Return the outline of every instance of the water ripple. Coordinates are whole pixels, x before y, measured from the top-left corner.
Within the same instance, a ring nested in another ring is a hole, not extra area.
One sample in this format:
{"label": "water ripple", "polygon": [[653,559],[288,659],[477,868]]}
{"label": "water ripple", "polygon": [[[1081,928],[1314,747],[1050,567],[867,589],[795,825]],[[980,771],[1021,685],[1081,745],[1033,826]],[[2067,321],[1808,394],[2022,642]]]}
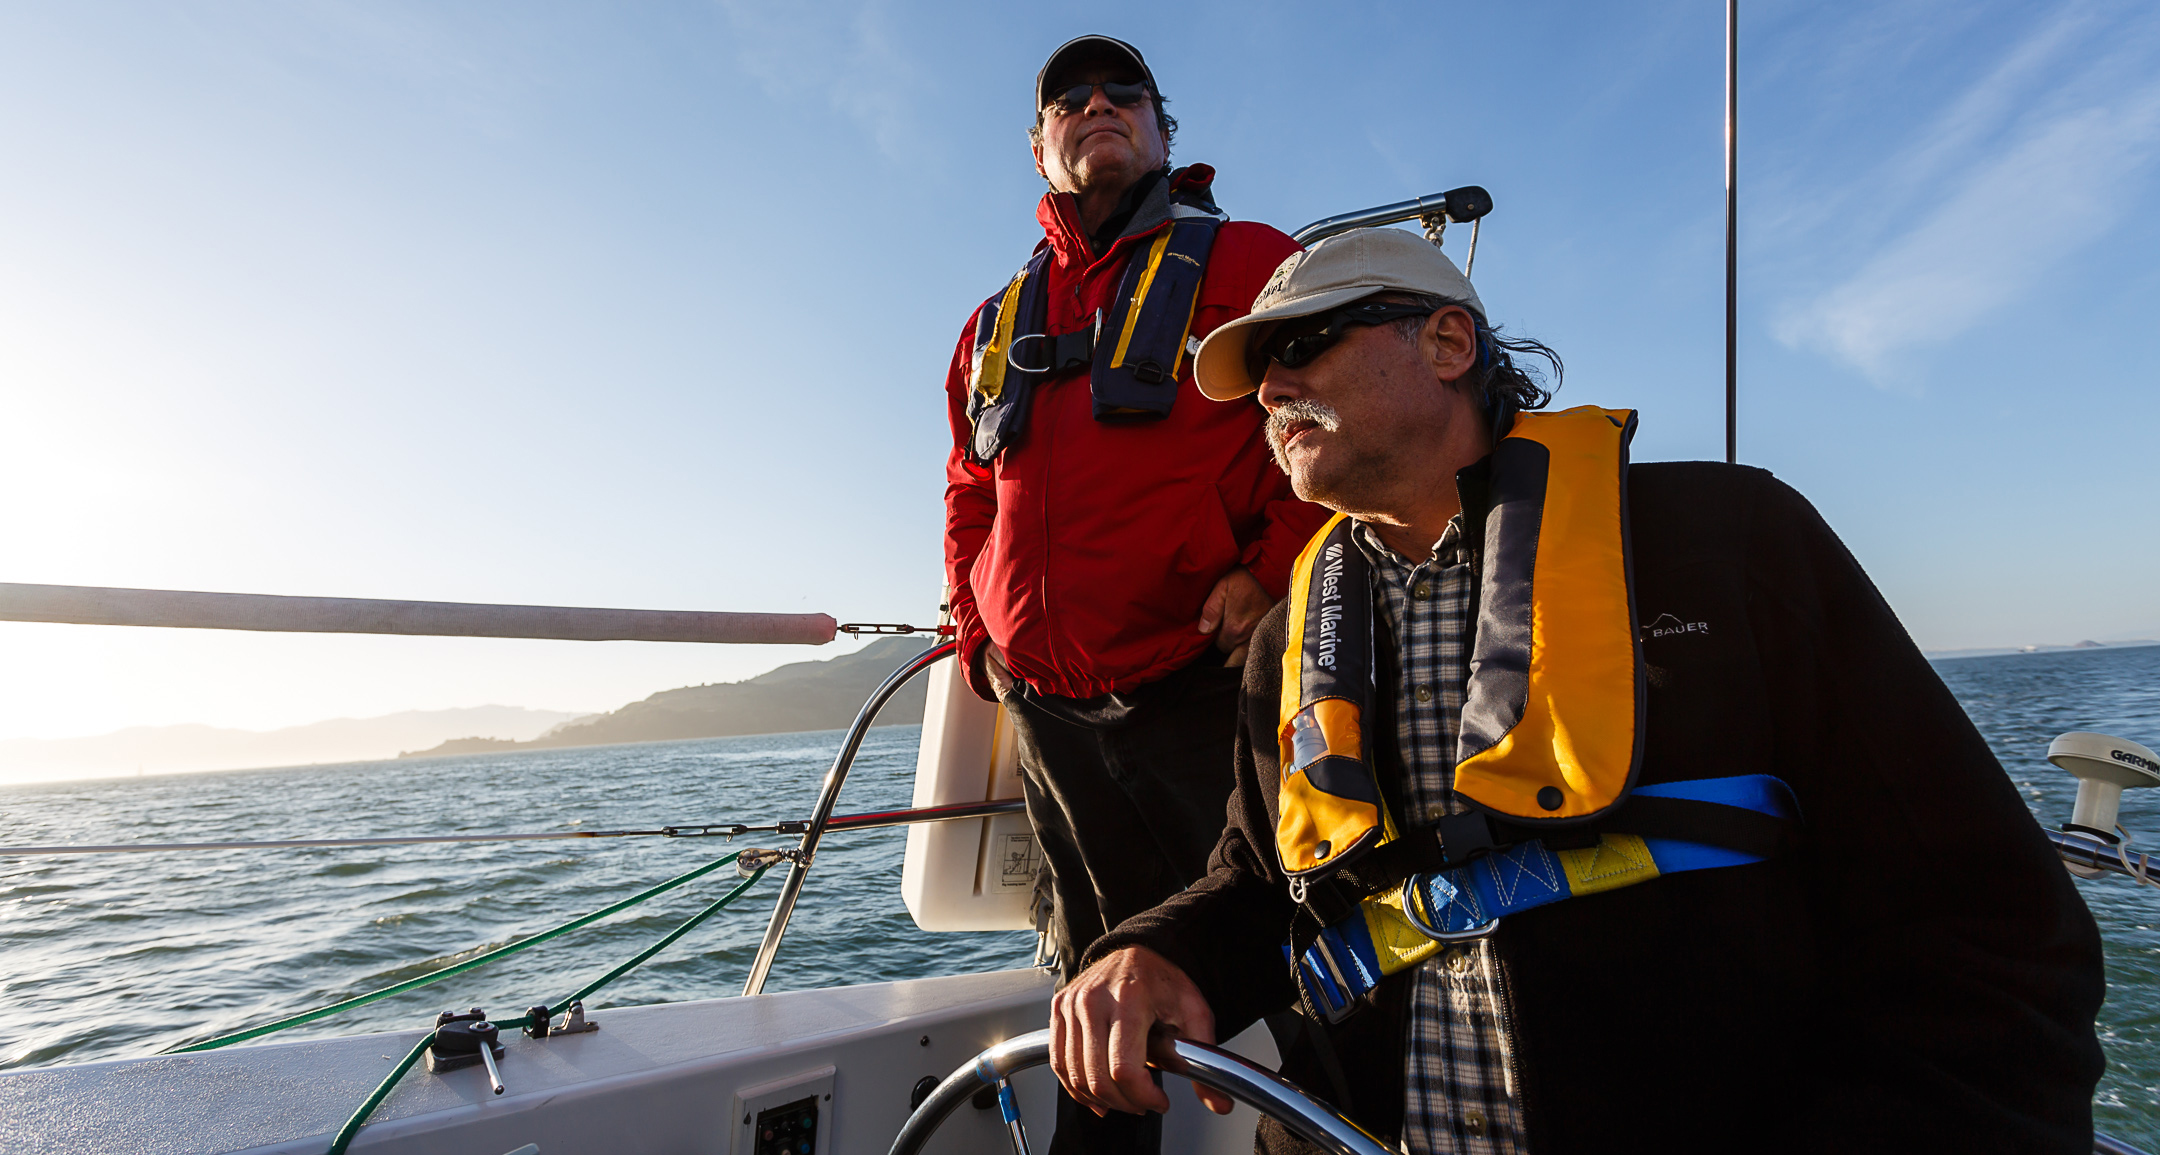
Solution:
{"label": "water ripple", "polygon": [[[0,951],[8,960],[0,1029],[0,1069],[135,1055],[263,1022],[432,971],[606,905],[727,852],[719,840],[620,839],[580,844],[504,844],[0,860]],[[15,843],[86,843],[617,828],[793,818],[807,811],[841,735],[827,732],[335,766],[0,787],[0,816]],[[915,929],[898,896],[903,831],[837,833],[822,850],[768,989],[785,990],[1025,966],[1033,949],[1026,933],[928,934]],[[2075,783],[2044,760],[2047,743],[2063,730],[2093,729],[2160,745],[2160,647],[1948,661],[1937,666],[2044,824],[2067,820]],[[290,1032],[300,1038],[419,1027],[445,1005],[513,1008],[564,997],[670,930],[733,882],[723,871],[627,913],[432,987],[403,994]],[[2160,891],[2104,879],[2079,883],[2109,939],[2110,995],[2100,1020],[2110,1065],[2096,1100],[2101,1129],[2149,1148],[2159,1146],[2160,1025]],[[727,995],[740,988],[776,888],[768,883],[596,997],[595,1008]],[[843,812],[908,804],[917,727],[872,730],[840,807]],[[2126,795],[2123,824],[2160,842],[2160,789]],[[735,844],[776,845],[770,834]]]}

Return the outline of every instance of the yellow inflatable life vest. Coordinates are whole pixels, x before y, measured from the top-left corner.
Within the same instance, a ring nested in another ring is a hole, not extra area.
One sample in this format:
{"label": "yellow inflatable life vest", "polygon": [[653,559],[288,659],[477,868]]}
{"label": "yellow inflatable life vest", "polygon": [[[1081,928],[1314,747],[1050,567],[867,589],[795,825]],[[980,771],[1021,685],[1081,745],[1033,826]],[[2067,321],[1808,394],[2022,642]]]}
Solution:
{"label": "yellow inflatable life vest", "polygon": [[[1535,830],[1595,821],[1624,799],[1633,784],[1640,756],[1643,683],[1631,589],[1626,499],[1627,448],[1635,428],[1634,411],[1580,407],[1556,413],[1520,413],[1490,459],[1490,504],[1482,519],[1480,596],[1454,783],[1456,794],[1509,825]],[[1339,513],[1310,540],[1293,570],[1282,673],[1279,740],[1282,760],[1277,848],[1283,871],[1294,880],[1326,874],[1397,835],[1372,764],[1367,722],[1373,689],[1372,606],[1368,564],[1351,536],[1352,522]]]}

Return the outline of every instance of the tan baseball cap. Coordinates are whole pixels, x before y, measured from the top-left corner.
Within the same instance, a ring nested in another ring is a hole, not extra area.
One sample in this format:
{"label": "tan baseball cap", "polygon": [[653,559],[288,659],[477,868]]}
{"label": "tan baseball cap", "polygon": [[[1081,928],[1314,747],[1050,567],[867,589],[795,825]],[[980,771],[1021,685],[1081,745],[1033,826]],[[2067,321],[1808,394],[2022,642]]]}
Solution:
{"label": "tan baseball cap", "polygon": [[1247,369],[1247,345],[1259,324],[1315,315],[1387,290],[1458,299],[1481,320],[1487,320],[1483,306],[1469,280],[1440,248],[1416,234],[1393,228],[1356,229],[1321,240],[1310,249],[1292,255],[1279,265],[1253,304],[1252,313],[1215,329],[1203,342],[1195,358],[1195,380],[1204,396],[1220,401],[1237,399],[1255,391],[1259,385]]}

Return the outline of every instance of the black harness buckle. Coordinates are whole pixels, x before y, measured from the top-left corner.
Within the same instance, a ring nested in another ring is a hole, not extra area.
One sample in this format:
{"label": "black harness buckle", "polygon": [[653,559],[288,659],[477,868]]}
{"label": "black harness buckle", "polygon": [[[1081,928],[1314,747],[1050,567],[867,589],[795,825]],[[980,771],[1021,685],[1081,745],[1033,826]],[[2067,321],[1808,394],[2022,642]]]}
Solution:
{"label": "black harness buckle", "polygon": [[1493,824],[1487,815],[1477,810],[1444,816],[1428,827],[1438,846],[1441,867],[1450,869],[1462,866],[1503,846],[1494,836]]}

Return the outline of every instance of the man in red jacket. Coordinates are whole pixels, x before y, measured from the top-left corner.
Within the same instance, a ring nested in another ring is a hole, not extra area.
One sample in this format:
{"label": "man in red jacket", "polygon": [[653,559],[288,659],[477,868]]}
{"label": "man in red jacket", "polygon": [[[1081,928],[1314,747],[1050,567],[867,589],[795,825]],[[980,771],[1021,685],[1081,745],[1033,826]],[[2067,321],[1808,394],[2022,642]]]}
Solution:
{"label": "man in red jacket", "polygon": [[[950,366],[947,389],[955,446],[948,464],[946,563],[961,657],[975,692],[1002,701],[1018,736],[1027,800],[1055,907],[1048,934],[1066,980],[1098,936],[1198,879],[1224,822],[1244,642],[1255,624],[1283,594],[1292,563],[1326,512],[1296,499],[1265,444],[1259,407],[1210,405],[1193,386],[1191,349],[1214,328],[1241,316],[1295,243],[1267,225],[1227,221],[1212,201],[1208,166],[1167,167],[1174,126],[1141,53],[1117,39],[1088,35],[1058,48],[1038,73],[1033,156],[1050,189],[1036,210],[1047,236],[1023,271],[970,318]],[[1056,1150],[1150,1150],[1160,1120],[1123,1115],[1099,1121],[1062,1101]]]}

